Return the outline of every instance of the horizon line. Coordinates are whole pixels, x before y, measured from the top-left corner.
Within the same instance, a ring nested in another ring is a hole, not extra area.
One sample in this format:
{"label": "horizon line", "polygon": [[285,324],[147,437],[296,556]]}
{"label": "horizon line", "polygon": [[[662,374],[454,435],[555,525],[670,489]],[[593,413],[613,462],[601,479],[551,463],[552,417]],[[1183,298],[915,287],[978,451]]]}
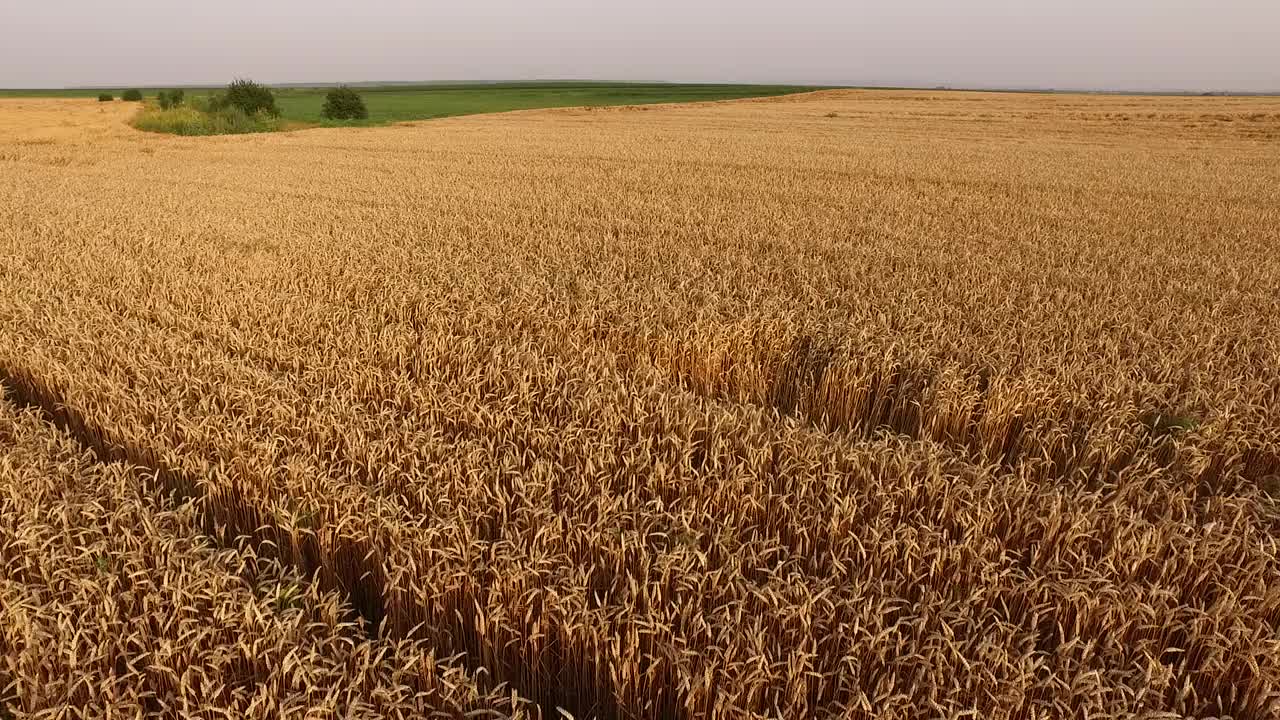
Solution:
{"label": "horizon line", "polygon": [[[263,82],[268,87],[287,88],[332,87],[342,85],[372,87],[402,85],[406,86],[528,84],[533,85],[554,83],[637,85],[647,84],[748,86],[791,86],[801,88],[826,89],[899,90],[1045,93],[1189,95],[1214,96],[1280,96],[1280,88],[1265,90],[1246,90],[1227,88],[1115,87],[1097,87],[959,84],[818,84],[806,82],[772,82],[717,80],[711,81],[645,80],[620,80],[566,77],[530,79],[479,79],[421,80],[285,81]],[[211,89],[225,86],[226,82],[195,82],[173,83],[107,84],[65,85],[59,87],[19,86],[0,86],[0,91],[87,91],[117,89]]]}

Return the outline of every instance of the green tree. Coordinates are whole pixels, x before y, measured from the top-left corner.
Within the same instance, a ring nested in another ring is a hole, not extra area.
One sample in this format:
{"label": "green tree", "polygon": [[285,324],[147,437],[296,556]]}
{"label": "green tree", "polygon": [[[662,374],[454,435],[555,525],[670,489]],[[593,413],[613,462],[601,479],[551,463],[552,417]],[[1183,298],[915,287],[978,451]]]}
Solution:
{"label": "green tree", "polygon": [[185,98],[185,92],[181,89],[174,89],[176,90],[160,91],[157,97],[160,105],[162,109],[169,109],[183,105]]}
{"label": "green tree", "polygon": [[229,106],[238,108],[247,115],[252,116],[260,113],[264,113],[272,117],[279,117],[280,112],[275,103],[275,99],[270,89],[265,86],[248,79],[237,79],[228,85],[226,92],[222,97],[222,102]]}
{"label": "green tree", "polygon": [[103,102],[110,102],[114,100],[113,94],[109,93],[100,93],[98,96],[98,101]]}
{"label": "green tree", "polygon": [[121,98],[126,101],[139,102],[144,98],[140,90],[135,89],[125,90]]}
{"label": "green tree", "polygon": [[340,85],[328,91],[324,105],[321,112],[324,118],[337,120],[368,119],[368,111],[360,95],[346,85]]}

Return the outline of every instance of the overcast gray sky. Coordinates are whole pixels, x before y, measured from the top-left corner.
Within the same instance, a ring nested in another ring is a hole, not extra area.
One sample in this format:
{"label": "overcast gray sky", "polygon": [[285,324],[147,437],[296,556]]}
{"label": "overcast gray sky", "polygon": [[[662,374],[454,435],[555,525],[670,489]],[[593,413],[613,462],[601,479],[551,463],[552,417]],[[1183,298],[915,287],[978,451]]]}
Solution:
{"label": "overcast gray sky", "polygon": [[239,75],[269,82],[392,80],[594,79],[1095,88],[1280,90],[1280,0],[699,0],[219,0],[215,2],[172,0],[0,0],[0,87],[54,87],[70,85],[154,85],[220,83]]}

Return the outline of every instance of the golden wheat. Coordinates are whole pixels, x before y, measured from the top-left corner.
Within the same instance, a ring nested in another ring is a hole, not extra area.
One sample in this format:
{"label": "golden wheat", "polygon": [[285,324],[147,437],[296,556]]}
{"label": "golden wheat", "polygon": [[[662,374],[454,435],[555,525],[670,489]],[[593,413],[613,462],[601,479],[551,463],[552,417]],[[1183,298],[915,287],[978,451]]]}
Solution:
{"label": "golden wheat", "polygon": [[[834,92],[758,101],[636,109],[538,111],[383,128],[191,139],[136,135],[90,103],[0,105],[0,381],[96,457],[84,472],[112,474],[113,461],[143,469],[150,499],[188,507],[181,530],[141,530],[134,562],[162,562],[166,536],[219,546],[338,618],[337,598],[359,618],[350,628],[335,620],[294,672],[351,681],[330,705],[388,713],[412,703],[580,718],[796,718],[1274,716],[1280,711],[1280,421],[1280,164],[1280,105],[1275,100]],[[194,560],[170,593],[259,608],[265,647],[293,641],[266,601]],[[291,696],[268,675],[246,678],[242,698],[286,710]],[[41,675],[11,662],[8,680],[17,710]],[[127,667],[151,661],[105,633],[90,638]],[[14,518],[39,517],[51,503],[13,490]],[[426,663],[412,681],[388,670],[429,651],[456,664]],[[46,631],[60,644],[83,643],[67,629]],[[56,618],[56,604],[41,600],[30,612]],[[125,678],[115,697],[143,697]]]}
{"label": "golden wheat", "polygon": [[257,556],[253,547],[216,551],[202,538],[194,502],[164,510],[143,471],[119,463],[101,464],[30,410],[19,411],[0,401],[0,560],[5,570],[0,589],[0,678],[6,678],[3,696],[13,717],[107,717],[136,715],[198,717],[419,717],[432,712],[458,718],[477,708],[492,709],[495,715],[518,717],[523,711],[499,692],[485,697],[457,666],[436,662],[433,651],[419,642],[374,642],[363,636],[336,593],[322,591],[279,563]]}

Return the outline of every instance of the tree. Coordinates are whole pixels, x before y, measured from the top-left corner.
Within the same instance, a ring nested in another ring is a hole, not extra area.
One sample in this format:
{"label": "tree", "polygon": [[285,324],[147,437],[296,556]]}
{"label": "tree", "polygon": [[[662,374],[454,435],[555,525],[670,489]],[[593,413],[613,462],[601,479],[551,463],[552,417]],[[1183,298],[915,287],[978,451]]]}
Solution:
{"label": "tree", "polygon": [[100,93],[98,96],[98,102],[110,102],[114,100],[113,94],[109,93]]}
{"label": "tree", "polygon": [[170,109],[183,105],[185,98],[183,89],[176,89],[167,91],[160,91],[157,97],[160,105],[162,109]]}
{"label": "tree", "polygon": [[138,102],[142,100],[143,98],[141,91],[135,89],[125,90],[121,98],[125,101]]}
{"label": "tree", "polygon": [[329,90],[322,111],[322,116],[328,119],[342,120],[368,119],[368,111],[360,95],[346,85],[341,85]]}
{"label": "tree", "polygon": [[275,103],[274,97],[270,89],[265,86],[247,79],[237,79],[228,85],[226,92],[219,101],[227,106],[238,108],[247,115],[251,116],[261,112],[274,117],[279,117],[280,113]]}

